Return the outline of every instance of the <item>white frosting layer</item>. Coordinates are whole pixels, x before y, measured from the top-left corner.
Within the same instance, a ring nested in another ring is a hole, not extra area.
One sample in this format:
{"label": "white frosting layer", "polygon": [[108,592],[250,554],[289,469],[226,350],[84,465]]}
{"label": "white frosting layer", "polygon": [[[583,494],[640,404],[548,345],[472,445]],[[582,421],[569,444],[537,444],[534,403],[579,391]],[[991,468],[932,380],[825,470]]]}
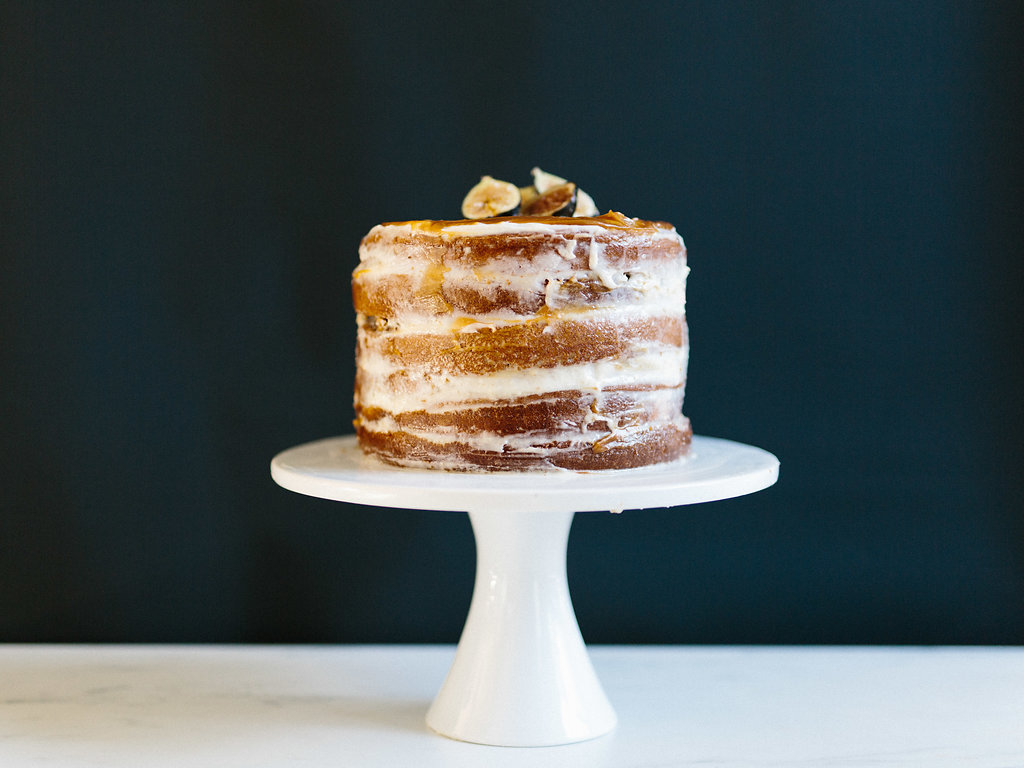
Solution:
{"label": "white frosting layer", "polygon": [[[456,333],[472,333],[534,322],[545,323],[550,330],[560,321],[595,323],[606,327],[612,324],[624,326],[654,317],[680,317],[681,309],[670,292],[659,293],[655,300],[642,306],[613,304],[589,308],[579,307],[557,308],[557,282],[553,280],[550,285],[549,307],[553,300],[555,308],[549,317],[543,318],[522,315],[506,311],[482,314],[436,315],[408,312],[402,314],[401,319],[390,318],[387,327],[380,333],[410,335]],[[360,327],[364,327],[366,322],[365,316],[359,314],[356,319]]]}
{"label": "white frosting layer", "polygon": [[[498,221],[473,221],[468,223],[454,222],[440,230],[441,236],[473,237],[482,236],[528,234],[576,235],[615,236],[616,229],[599,225],[588,225],[575,222],[570,216],[564,225],[540,222],[504,220]],[[673,227],[655,229],[651,228],[648,238],[651,242],[661,239],[682,240]],[[413,231],[410,225],[409,232]]]}
{"label": "white frosting layer", "polygon": [[467,401],[490,402],[566,390],[599,391],[631,386],[676,387],[684,384],[689,348],[653,344],[639,354],[625,359],[614,358],[587,363],[547,368],[512,369],[486,374],[445,375],[426,372],[410,373],[382,355],[363,355],[360,359],[360,399],[365,406],[376,406],[395,413],[413,411],[442,412],[450,410],[453,404]]}
{"label": "white frosting layer", "polygon": [[[498,285],[512,289],[531,290],[548,278],[555,277],[565,280],[575,278],[579,280],[594,279],[613,289],[631,279],[657,281],[667,287],[686,279],[688,268],[679,261],[663,262],[650,262],[623,270],[616,269],[601,261],[601,243],[594,243],[595,247],[588,260],[589,271],[573,269],[566,261],[573,256],[565,257],[556,249],[551,249],[539,265],[536,260],[526,262],[514,257],[496,258],[486,267],[474,267],[456,263],[443,266],[438,276],[444,282]],[[374,278],[383,278],[393,275],[402,275],[421,279],[425,274],[438,272],[438,266],[426,260],[393,255],[372,257],[372,265],[364,261],[356,272],[357,277],[362,272],[372,272]],[[614,273],[613,285],[608,285],[601,275]],[[389,250],[378,246],[368,249],[375,253]]]}
{"label": "white frosting layer", "polygon": [[[485,432],[467,433],[453,428],[422,430],[399,427],[392,419],[383,418],[375,422],[363,424],[369,431],[386,433],[403,432],[414,437],[441,446],[457,443],[465,445],[474,450],[500,453],[546,455],[551,453],[550,443],[559,442],[559,450],[574,452],[592,446],[597,435],[590,433],[555,432],[549,431],[526,432],[512,435]],[[634,442],[657,427],[646,424],[639,424],[613,431],[613,437],[606,440],[605,444],[623,446]]]}

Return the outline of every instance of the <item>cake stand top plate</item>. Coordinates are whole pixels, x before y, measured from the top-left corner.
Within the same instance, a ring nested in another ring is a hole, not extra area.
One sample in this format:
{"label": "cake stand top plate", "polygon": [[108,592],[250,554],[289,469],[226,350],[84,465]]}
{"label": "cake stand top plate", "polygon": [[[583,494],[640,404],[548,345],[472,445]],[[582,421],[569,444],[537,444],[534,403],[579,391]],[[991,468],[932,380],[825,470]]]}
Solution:
{"label": "cake stand top plate", "polygon": [[364,455],[352,435],[320,440],[282,451],[270,463],[273,480],[288,490],[320,498],[374,506],[422,510],[551,512],[558,511],[599,511],[667,507],[720,500],[752,493],[771,486],[778,479],[779,461],[774,455],[759,448],[719,438],[694,436],[690,455],[674,462],[635,469],[585,472],[571,471],[471,473],[396,468]]}

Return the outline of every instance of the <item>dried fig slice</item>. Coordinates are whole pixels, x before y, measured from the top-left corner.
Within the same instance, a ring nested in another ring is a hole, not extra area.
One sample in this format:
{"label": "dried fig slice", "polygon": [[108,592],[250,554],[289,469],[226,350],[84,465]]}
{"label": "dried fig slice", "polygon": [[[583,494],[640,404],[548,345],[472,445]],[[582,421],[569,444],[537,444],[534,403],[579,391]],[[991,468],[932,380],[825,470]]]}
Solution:
{"label": "dried fig slice", "polygon": [[577,204],[577,189],[574,183],[568,182],[551,188],[523,207],[523,214],[529,216],[572,216]]}
{"label": "dried fig slice", "polygon": [[539,194],[544,194],[553,188],[567,183],[566,179],[546,172],[538,167],[534,167],[530,172],[534,180],[534,187]]}
{"label": "dried fig slice", "polygon": [[473,187],[466,196],[462,204],[462,215],[468,219],[482,219],[504,215],[514,215],[520,204],[521,197],[519,188],[513,184],[495,179],[489,176],[483,176],[478,184]]}
{"label": "dried fig slice", "polygon": [[524,210],[528,207],[538,198],[540,194],[535,186],[532,185],[519,188],[521,199],[520,207]]}
{"label": "dried fig slice", "polygon": [[[544,171],[537,166],[530,170],[534,180],[534,184],[532,188],[536,193],[543,194],[556,187],[567,183],[566,179]],[[574,212],[568,215],[579,217],[590,217],[599,215],[599,210],[591,196],[581,189],[577,188],[577,199]],[[528,204],[525,193],[522,206],[526,208]]]}
{"label": "dried fig slice", "polygon": [[593,199],[584,190],[577,189],[577,200],[575,209],[572,215],[576,217],[591,217],[599,215],[599,211]]}

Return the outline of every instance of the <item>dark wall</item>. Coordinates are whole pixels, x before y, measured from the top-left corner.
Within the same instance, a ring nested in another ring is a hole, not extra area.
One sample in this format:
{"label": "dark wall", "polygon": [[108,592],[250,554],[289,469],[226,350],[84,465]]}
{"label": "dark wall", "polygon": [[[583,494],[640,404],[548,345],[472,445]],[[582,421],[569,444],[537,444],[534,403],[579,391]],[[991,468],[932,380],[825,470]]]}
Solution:
{"label": "dark wall", "polygon": [[268,461],[282,448],[350,430],[354,324],[348,287],[359,238],[377,221],[456,216],[464,192],[484,173],[524,183],[533,164],[577,180],[604,208],[675,223],[690,247],[691,360],[686,409],[698,432],[762,445],[782,458],[781,483],[753,497],[678,509],[577,516],[570,544],[570,578],[581,628],[593,642],[1024,643],[1024,562],[1022,245],[1021,4],[934,2],[597,4],[506,3],[471,13],[462,5],[322,2],[52,3],[25,0],[0,4],[0,641],[452,641],[458,637],[472,588],[472,533],[464,514],[360,508],[293,495],[270,482]]}

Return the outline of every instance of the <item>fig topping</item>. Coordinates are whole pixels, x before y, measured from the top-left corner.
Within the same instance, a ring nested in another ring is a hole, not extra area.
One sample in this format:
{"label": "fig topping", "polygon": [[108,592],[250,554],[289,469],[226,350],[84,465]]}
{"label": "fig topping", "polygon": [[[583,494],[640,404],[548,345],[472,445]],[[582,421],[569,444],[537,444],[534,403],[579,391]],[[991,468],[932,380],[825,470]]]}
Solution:
{"label": "fig topping", "polygon": [[572,216],[577,204],[577,189],[575,183],[567,182],[549,188],[523,208],[523,214],[529,216]]}
{"label": "fig topping", "polygon": [[531,185],[532,186],[522,187],[519,189],[521,197],[521,209],[525,210],[528,207],[539,197],[539,193],[536,187]]}
{"label": "fig topping", "polygon": [[[565,179],[546,172],[536,166],[531,171],[534,181],[534,188],[539,194],[543,194],[556,187],[567,183]],[[591,217],[599,215],[599,211],[593,199],[585,192],[577,187],[577,199],[574,212],[566,215]],[[527,206],[524,194],[524,210]]]}
{"label": "fig topping", "polygon": [[462,204],[462,212],[464,217],[468,219],[482,219],[505,215],[515,215],[520,204],[521,197],[519,188],[513,184],[495,179],[489,176],[483,176],[478,184],[473,187],[466,196]]}
{"label": "fig topping", "polygon": [[534,167],[531,171],[534,181],[534,186],[539,194],[543,194],[555,187],[567,183],[567,180],[550,173],[545,172],[538,167]]}
{"label": "fig topping", "polygon": [[472,188],[463,201],[462,211],[464,218],[476,220],[500,216],[562,216],[591,217],[599,215],[599,211],[592,198],[575,184],[535,167],[531,171],[534,184],[521,187],[484,175],[478,184]]}
{"label": "fig topping", "polygon": [[575,210],[572,216],[579,217],[591,217],[599,215],[599,211],[593,199],[587,193],[582,190],[577,190],[577,200]]}

